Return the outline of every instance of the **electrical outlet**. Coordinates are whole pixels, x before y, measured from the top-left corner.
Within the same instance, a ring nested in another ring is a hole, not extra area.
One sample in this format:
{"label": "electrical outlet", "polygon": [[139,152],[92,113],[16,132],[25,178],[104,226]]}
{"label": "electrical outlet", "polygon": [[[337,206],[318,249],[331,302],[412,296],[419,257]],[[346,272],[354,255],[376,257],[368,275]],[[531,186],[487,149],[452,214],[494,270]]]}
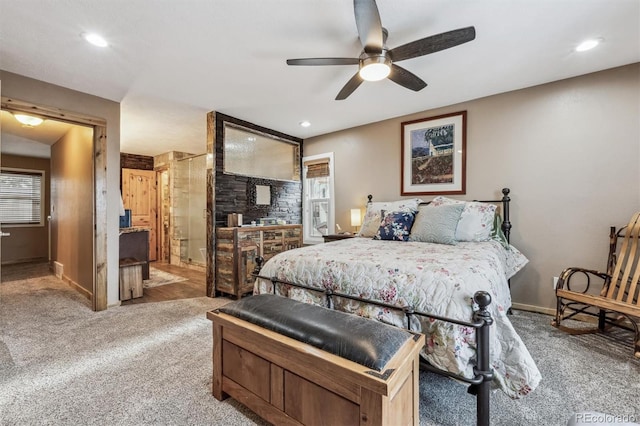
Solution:
{"label": "electrical outlet", "polygon": [[557,285],[557,284],[559,277],[553,277],[553,289],[556,289]]}

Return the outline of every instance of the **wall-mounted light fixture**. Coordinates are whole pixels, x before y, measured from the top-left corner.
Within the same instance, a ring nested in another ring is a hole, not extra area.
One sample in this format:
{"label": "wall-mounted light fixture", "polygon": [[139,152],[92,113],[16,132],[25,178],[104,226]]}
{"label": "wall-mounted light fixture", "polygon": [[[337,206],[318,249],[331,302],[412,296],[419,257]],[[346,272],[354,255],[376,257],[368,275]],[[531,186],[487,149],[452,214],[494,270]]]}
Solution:
{"label": "wall-mounted light fixture", "polygon": [[42,118],[20,113],[13,113],[14,117],[21,123],[26,126],[33,127],[37,126],[43,123],[44,120]]}
{"label": "wall-mounted light fixture", "polygon": [[351,225],[355,228],[355,232],[359,232],[358,231],[357,227],[361,225],[361,210],[359,209],[351,209],[350,213],[351,219]]}

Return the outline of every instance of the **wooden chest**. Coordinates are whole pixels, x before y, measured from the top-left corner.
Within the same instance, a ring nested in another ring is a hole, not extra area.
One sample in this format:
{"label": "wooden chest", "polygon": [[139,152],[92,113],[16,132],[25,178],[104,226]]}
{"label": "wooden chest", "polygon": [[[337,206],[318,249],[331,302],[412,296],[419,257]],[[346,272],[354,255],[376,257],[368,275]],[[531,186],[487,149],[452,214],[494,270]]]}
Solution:
{"label": "wooden chest", "polygon": [[419,425],[418,405],[419,353],[424,343],[424,336],[420,335],[415,339],[409,339],[393,356],[382,373],[374,372],[369,368],[241,319],[222,313],[211,311],[206,314],[213,323],[213,396],[220,400],[230,396],[241,402],[269,422],[280,425],[404,425]]}
{"label": "wooden chest", "polygon": [[216,229],[215,272],[215,287],[216,293],[224,293],[239,298],[244,294],[252,292],[255,279],[252,274],[256,265],[255,257],[260,256],[267,260],[281,252],[302,246],[302,225],[276,225],[278,226],[246,227],[221,227]]}

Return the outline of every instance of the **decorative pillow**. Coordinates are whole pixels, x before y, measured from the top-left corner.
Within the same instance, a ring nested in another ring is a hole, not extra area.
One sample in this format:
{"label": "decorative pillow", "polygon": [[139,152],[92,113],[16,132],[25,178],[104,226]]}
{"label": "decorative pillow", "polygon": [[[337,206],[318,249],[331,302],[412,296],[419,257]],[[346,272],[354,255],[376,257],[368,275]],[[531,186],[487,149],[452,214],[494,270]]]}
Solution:
{"label": "decorative pillow", "polygon": [[358,236],[371,238],[376,235],[381,223],[382,219],[380,211],[371,211],[368,207],[362,222],[362,223]]}
{"label": "decorative pillow", "polygon": [[360,231],[358,235],[362,237],[366,237],[370,238],[377,235],[383,216],[381,210],[398,212],[399,211],[409,211],[415,213],[418,208],[418,204],[423,201],[417,198],[413,198],[391,202],[372,202],[367,204],[367,208],[362,223]]}
{"label": "decorative pillow", "polygon": [[411,211],[400,211],[396,212],[388,212],[384,213],[384,217],[380,225],[377,233],[374,237],[374,239],[383,240],[408,241],[412,226],[414,222],[415,214]]}
{"label": "decorative pillow", "polygon": [[439,196],[434,198],[431,204],[435,206],[455,204],[462,204],[464,207],[456,231],[456,239],[459,241],[487,241],[491,238],[491,234],[493,227],[495,214],[497,206],[492,204],[477,202],[461,201]]}
{"label": "decorative pillow", "polygon": [[411,241],[435,243],[441,244],[456,245],[457,241],[455,235],[457,226],[464,208],[464,204],[457,204],[435,205],[431,204],[424,206],[420,206],[409,239]]}

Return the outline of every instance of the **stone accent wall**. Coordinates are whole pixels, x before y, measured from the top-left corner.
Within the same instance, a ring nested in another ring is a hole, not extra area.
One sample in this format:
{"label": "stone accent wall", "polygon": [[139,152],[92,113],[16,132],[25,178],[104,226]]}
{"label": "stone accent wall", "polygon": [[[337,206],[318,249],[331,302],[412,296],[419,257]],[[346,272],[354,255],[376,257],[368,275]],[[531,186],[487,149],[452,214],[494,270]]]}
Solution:
{"label": "stone accent wall", "polygon": [[[215,226],[227,226],[227,214],[236,213],[243,213],[243,223],[248,223],[254,220],[267,217],[281,219],[291,224],[302,224],[302,181],[282,181],[227,174],[223,174],[223,140],[224,122],[230,122],[261,133],[270,134],[282,139],[298,144],[300,148],[300,160],[302,156],[302,139],[297,138],[216,112],[215,121],[215,152],[216,156],[215,173]],[[271,205],[259,206],[255,205],[255,185],[265,185],[271,187]]]}

